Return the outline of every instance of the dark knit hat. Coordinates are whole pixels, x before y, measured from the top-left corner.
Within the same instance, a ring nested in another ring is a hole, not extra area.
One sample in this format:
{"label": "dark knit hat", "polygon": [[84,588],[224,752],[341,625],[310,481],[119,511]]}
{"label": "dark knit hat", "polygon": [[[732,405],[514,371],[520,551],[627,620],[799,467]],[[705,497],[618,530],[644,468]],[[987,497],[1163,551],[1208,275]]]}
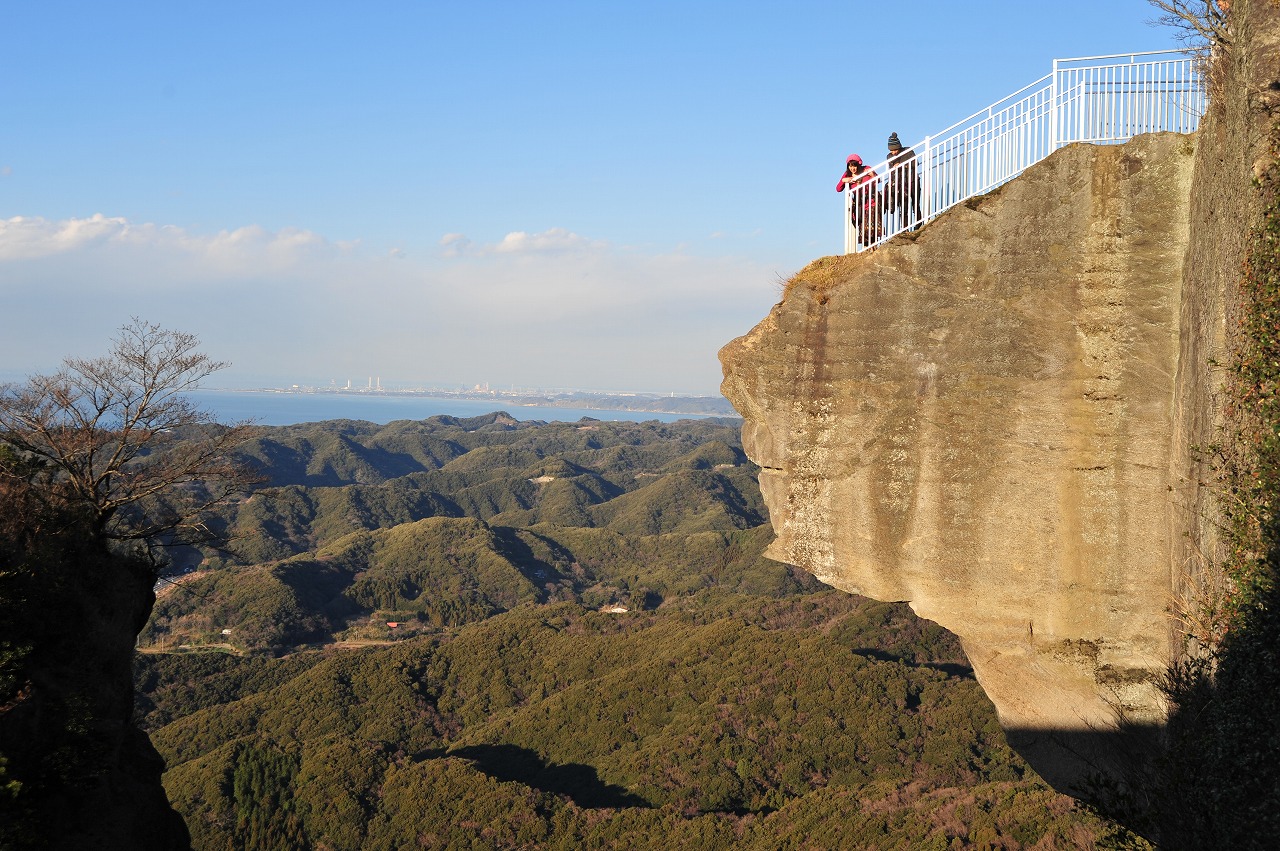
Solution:
{"label": "dark knit hat", "polygon": [[891,150],[899,150],[903,147],[896,132],[894,132],[888,137],[887,147]]}

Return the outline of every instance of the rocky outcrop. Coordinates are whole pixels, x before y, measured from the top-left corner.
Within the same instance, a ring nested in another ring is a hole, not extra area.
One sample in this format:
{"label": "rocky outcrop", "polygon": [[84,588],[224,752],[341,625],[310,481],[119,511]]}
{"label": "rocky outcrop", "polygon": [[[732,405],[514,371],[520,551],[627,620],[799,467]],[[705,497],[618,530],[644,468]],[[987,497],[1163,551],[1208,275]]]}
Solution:
{"label": "rocky outcrop", "polygon": [[1172,460],[1183,315],[1182,288],[1194,146],[1192,137],[1158,133],[1120,146],[1074,146],[1063,149],[1002,188],[950,211],[919,232],[862,255],[820,259],[796,275],[766,320],[722,350],[725,394],[745,418],[744,444],[761,469],[761,484],[777,536],[769,555],[803,567],[834,587],[884,600],[900,600],[961,636],[976,673],[1008,729],[1019,733],[1045,776],[1067,783],[1088,767],[1053,744],[1075,749],[1094,732],[1115,729],[1119,714],[1136,723],[1161,721],[1165,711],[1156,681],[1175,651],[1168,611],[1189,474]]}
{"label": "rocky outcrop", "polygon": [[0,502],[5,509],[0,521],[0,848],[135,849],[139,851],[175,851],[191,848],[187,827],[169,803],[160,779],[165,765],[146,735],[134,724],[132,668],[135,641],[153,606],[154,569],[145,561],[107,553],[66,514],[36,513],[46,504],[25,502],[21,491],[0,480]]}

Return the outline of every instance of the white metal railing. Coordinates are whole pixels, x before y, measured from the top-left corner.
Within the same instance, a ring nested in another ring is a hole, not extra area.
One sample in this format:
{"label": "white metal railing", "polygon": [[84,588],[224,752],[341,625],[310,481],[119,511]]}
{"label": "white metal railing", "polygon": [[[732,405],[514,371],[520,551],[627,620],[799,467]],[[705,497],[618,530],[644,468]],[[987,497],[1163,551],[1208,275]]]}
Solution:
{"label": "white metal railing", "polygon": [[874,176],[845,191],[845,254],[874,247],[906,230],[914,229],[958,203],[994,189],[1064,145],[1075,142],[1120,143],[1142,133],[1166,131],[1187,133],[1195,131],[1208,103],[1201,77],[1202,58],[1189,51],[1163,51],[1054,60],[1052,73],[904,151],[901,155],[870,167]]}

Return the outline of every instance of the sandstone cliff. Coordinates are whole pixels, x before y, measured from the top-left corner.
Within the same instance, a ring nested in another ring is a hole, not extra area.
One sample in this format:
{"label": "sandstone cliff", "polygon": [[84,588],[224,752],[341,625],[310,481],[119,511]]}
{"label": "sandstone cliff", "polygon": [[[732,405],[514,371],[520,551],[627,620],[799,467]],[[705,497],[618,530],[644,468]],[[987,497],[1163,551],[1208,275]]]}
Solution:
{"label": "sandstone cliff", "polygon": [[[1010,731],[1080,733],[1114,728],[1118,711],[1139,722],[1159,722],[1165,711],[1156,681],[1175,651],[1168,612],[1188,474],[1172,462],[1183,309],[1182,286],[1194,148],[1191,137],[1163,134],[1137,138],[1124,146],[1071,146],[995,192],[948,212],[917,234],[862,255],[819,259],[790,281],[783,299],[759,326],[723,349],[724,392],[743,415],[747,453],[762,466],[761,483],[777,536],[770,555],[805,568],[835,587],[884,600],[900,600],[961,636],[977,675]],[[1060,754],[1036,766],[1066,782],[1084,769],[1063,766]]]}

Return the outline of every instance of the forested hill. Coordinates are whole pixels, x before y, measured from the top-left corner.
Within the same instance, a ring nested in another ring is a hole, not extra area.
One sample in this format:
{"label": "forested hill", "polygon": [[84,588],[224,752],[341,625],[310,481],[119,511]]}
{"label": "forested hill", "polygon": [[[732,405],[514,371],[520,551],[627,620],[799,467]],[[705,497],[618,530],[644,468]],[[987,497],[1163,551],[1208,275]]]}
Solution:
{"label": "forested hill", "polygon": [[235,554],[207,552],[201,569],[161,590],[152,623],[141,639],[144,648],[215,641],[242,650],[277,652],[316,642],[387,635],[386,621],[403,622],[395,636],[478,620],[523,603],[575,600],[591,606],[622,604],[634,609],[655,607],[668,597],[712,586],[772,592],[817,588],[807,574],[781,570],[759,557],[769,533],[754,474],[737,443],[736,424],[703,420],[668,425],[630,422],[520,423],[500,413],[463,420],[445,417],[379,426],[347,420],[269,430],[245,451],[260,463],[271,485],[224,514]]}
{"label": "forested hill", "polygon": [[934,847],[1074,848],[1131,836],[1048,789],[1010,749],[954,637],[901,607],[827,590],[809,576],[760,556],[771,536],[755,480],[732,421],[520,423],[501,413],[465,420],[442,417],[380,426],[349,421],[270,429],[246,449],[270,478],[269,486],[224,513],[238,554],[202,553],[203,563],[161,591],[137,667],[138,715],[168,764],[165,786],[199,848],[641,848]]}

